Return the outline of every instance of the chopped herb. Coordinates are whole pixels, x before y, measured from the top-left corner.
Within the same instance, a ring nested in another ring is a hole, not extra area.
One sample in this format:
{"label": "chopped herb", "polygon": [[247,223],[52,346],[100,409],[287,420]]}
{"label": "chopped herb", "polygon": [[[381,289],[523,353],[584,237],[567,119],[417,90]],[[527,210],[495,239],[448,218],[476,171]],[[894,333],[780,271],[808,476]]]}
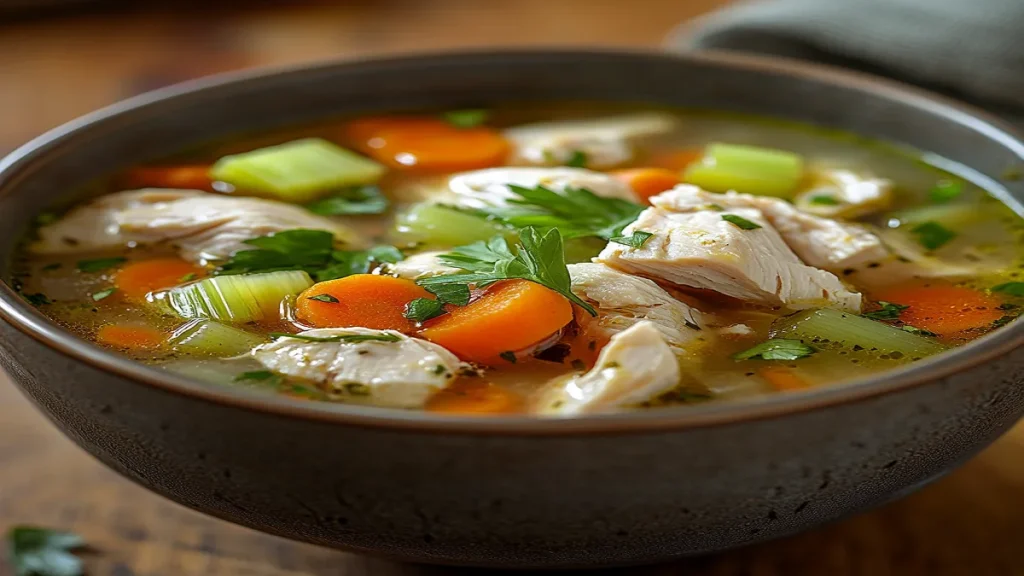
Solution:
{"label": "chopped herb", "polygon": [[1016,304],[1008,303],[1004,303],[997,306],[997,309],[1006,311],[1010,310],[1014,310],[1020,308],[1020,306]]}
{"label": "chopped herb", "polygon": [[418,284],[428,289],[438,286],[450,284],[485,286],[500,280],[519,279],[531,281],[558,292],[593,316],[598,315],[594,308],[571,291],[571,280],[565,263],[563,241],[558,229],[552,229],[542,234],[532,227],[527,227],[520,231],[520,239],[514,254],[503,237],[497,236],[486,242],[479,242],[455,249],[450,253],[438,257],[444,263],[468,272],[417,279]]}
{"label": "chopped herb", "polygon": [[115,288],[110,288],[94,293],[91,296],[93,301],[100,301],[105,299],[113,294],[118,290]]}
{"label": "chopped herb", "polygon": [[14,526],[7,533],[7,547],[14,574],[18,576],[82,576],[84,572],[81,560],[71,552],[86,546],[84,541],[78,534],[30,526]]}
{"label": "chopped herb", "polygon": [[178,281],[183,283],[188,282],[195,280],[198,276],[196,272],[192,272],[182,276]]}
{"label": "chopped herb", "polygon": [[427,291],[435,295],[440,302],[451,304],[458,306],[464,306],[468,304],[471,296],[470,288],[465,284],[442,284],[440,285],[428,286],[424,287]]}
{"label": "chopped herb", "polygon": [[327,303],[339,303],[339,300],[335,297],[329,294],[323,293],[325,294],[321,294],[309,297],[310,301],[311,300]]}
{"label": "chopped herb", "polygon": [[771,339],[745,351],[733,355],[733,359],[738,361],[759,358],[766,360],[796,360],[813,354],[815,349],[798,340],[784,339]]}
{"label": "chopped herb", "polygon": [[637,249],[642,247],[654,234],[649,232],[637,230],[633,232],[631,236],[617,236],[609,238],[610,241],[616,243],[628,246]]}
{"label": "chopped herb", "polygon": [[117,266],[125,262],[128,259],[121,257],[113,257],[111,258],[107,258],[84,260],[78,262],[77,267],[79,271],[87,273],[94,273],[103,271]]}
{"label": "chopped herb", "polygon": [[535,354],[534,357],[540,360],[557,363],[564,363],[564,360],[571,354],[571,347],[565,343],[557,343]]}
{"label": "chopped herb", "polygon": [[1024,282],[1008,282],[996,286],[992,288],[992,292],[998,292],[1007,294],[1016,297],[1024,297]]}
{"label": "chopped herb", "polygon": [[404,317],[415,322],[423,322],[439,316],[445,314],[444,303],[439,300],[424,298],[416,298],[408,303],[403,314]]}
{"label": "chopped herb", "polygon": [[52,263],[41,268],[41,270],[46,271],[51,271],[56,270],[61,268],[63,266],[59,263]]}
{"label": "chopped herb", "polygon": [[698,331],[702,330],[702,328],[697,324],[689,320],[684,320],[684,325],[688,328]]}
{"label": "chopped herb", "polygon": [[731,214],[722,214],[722,220],[729,222],[744,230],[753,230],[761,228],[763,227],[758,224],[737,215]]}
{"label": "chopped herb", "polygon": [[905,305],[891,303],[883,301],[877,303],[880,308],[879,310],[868,312],[861,315],[864,317],[876,320],[893,320],[898,319],[901,312],[910,307]]}
{"label": "chopped herb", "polygon": [[45,294],[43,293],[36,293],[32,294],[25,294],[24,297],[28,302],[34,306],[39,306],[48,305],[54,302]]}
{"label": "chopped herb", "polygon": [[370,387],[365,384],[354,382],[347,382],[340,387],[347,393],[356,396],[368,396],[372,393]]}
{"label": "chopped herb", "polygon": [[716,203],[711,203],[706,205],[703,207],[709,210],[719,212],[724,212],[725,208],[722,206]]}
{"label": "chopped herb", "polygon": [[601,369],[615,369],[620,368],[621,365],[618,362],[614,361],[610,361],[603,365]]}
{"label": "chopped herb", "polygon": [[515,364],[517,360],[516,355],[511,351],[505,351],[498,354],[501,358],[510,363]]}
{"label": "chopped herb", "polygon": [[234,381],[239,382],[247,381],[258,382],[276,386],[281,384],[283,381],[283,377],[276,373],[265,370],[258,371],[251,371],[238,374],[234,379]]}
{"label": "chopped herb", "polygon": [[433,368],[432,373],[436,375],[440,375],[445,373],[447,371],[447,367],[446,366],[442,364],[438,364]]}
{"label": "chopped herb", "polygon": [[921,329],[910,325],[905,325],[901,327],[903,331],[910,333],[928,337],[934,337],[938,335],[928,330]]}
{"label": "chopped herb", "polygon": [[483,109],[466,109],[460,110],[447,111],[441,114],[442,119],[453,126],[464,129],[476,127],[485,123],[488,119],[490,115],[490,111]]}
{"label": "chopped herb", "polygon": [[1018,316],[1008,315],[1004,315],[1004,316],[996,320],[992,324],[992,328],[997,328],[1002,327],[1010,323],[1015,320]]}
{"label": "chopped herb", "polygon": [[581,371],[586,371],[586,364],[583,360],[579,359],[575,359],[571,361],[571,365],[574,370]]}
{"label": "chopped herb", "polygon": [[396,342],[402,340],[399,336],[391,334],[347,334],[325,337],[317,337],[298,334],[284,333],[275,332],[268,335],[273,339],[288,338],[311,342],[333,342],[356,343],[371,341],[390,342]]}
{"label": "chopped herb", "polygon": [[940,180],[929,192],[929,197],[932,202],[937,203],[945,203],[950,201],[961,195],[963,190],[963,186],[961,182],[952,180]]}
{"label": "chopped herb", "polygon": [[357,274],[368,273],[372,268],[374,263],[394,263],[400,261],[403,257],[402,253],[397,248],[387,245],[381,245],[368,250],[346,251],[334,251],[332,255],[333,262],[322,269],[312,272],[318,281],[323,281],[335,279]]}
{"label": "chopped herb", "polygon": [[816,195],[809,198],[809,202],[812,204],[823,205],[839,205],[840,201],[834,197],[830,195],[821,194],[823,195]]}
{"label": "chopped herb", "polygon": [[569,159],[565,163],[565,167],[586,168],[588,163],[588,156],[583,150],[574,150],[571,154]]}
{"label": "chopped herb", "polygon": [[914,227],[909,231],[916,236],[919,243],[928,250],[936,250],[956,237],[956,233],[936,222],[932,221],[928,221]]}
{"label": "chopped herb", "polygon": [[365,185],[348,188],[333,195],[306,205],[307,209],[314,213],[325,216],[354,215],[369,215],[385,213],[389,206],[389,202],[378,187],[374,185]]}

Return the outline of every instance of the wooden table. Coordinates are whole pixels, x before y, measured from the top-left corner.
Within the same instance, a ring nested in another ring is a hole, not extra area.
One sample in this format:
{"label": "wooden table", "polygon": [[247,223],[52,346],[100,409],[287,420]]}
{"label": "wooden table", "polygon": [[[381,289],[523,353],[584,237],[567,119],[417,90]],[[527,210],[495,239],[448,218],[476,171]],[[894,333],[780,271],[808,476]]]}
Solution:
{"label": "wooden table", "polygon": [[[0,28],[0,149],[8,149],[54,125],[138,91],[208,73],[260,64],[284,64],[335,57],[483,45],[563,44],[656,45],[673,24],[722,4],[721,0],[368,0],[361,2],[289,2],[287,8],[255,8],[243,13],[208,9],[175,14],[139,11],[129,14],[79,15],[57,20],[26,20]],[[92,576],[174,576],[448,574],[449,570],[399,565],[287,541],[214,520],[165,501],[103,468],[54,430],[0,374],[0,530],[22,522],[69,529],[82,533],[100,552],[86,560]],[[787,575],[899,575],[1024,574],[1024,428],[1019,427],[959,471],[915,495],[875,511],[783,541],[668,566],[624,571],[629,574]]]}

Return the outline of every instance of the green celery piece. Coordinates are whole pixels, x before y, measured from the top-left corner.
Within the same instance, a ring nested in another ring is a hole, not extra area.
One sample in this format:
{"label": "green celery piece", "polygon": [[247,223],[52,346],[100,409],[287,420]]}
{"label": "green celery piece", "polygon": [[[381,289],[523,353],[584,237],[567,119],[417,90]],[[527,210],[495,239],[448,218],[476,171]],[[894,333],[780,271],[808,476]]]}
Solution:
{"label": "green celery piece", "polygon": [[167,299],[173,310],[183,318],[208,318],[229,323],[244,323],[279,317],[281,304],[286,297],[296,295],[315,283],[305,271],[279,271],[259,274],[226,275],[207,278],[198,282],[174,288],[168,292]]}
{"label": "green celery piece", "polygon": [[264,338],[258,335],[211,320],[202,318],[193,320],[176,329],[170,340],[174,350],[191,354],[219,357],[223,358],[247,354],[255,347],[268,341]]}
{"label": "green celery piece", "polygon": [[803,176],[804,164],[801,156],[785,151],[752,146],[712,143],[706,149],[702,159],[688,167],[684,173],[684,181],[714,192],[726,192],[732,190],[743,193],[777,197],[791,197]]}
{"label": "green celery piece", "polygon": [[413,206],[410,210],[398,217],[392,236],[397,245],[421,243],[430,246],[448,247],[469,244],[479,241],[485,241],[499,234],[511,236],[510,230],[501,223],[467,213],[442,205],[430,203],[422,203]]}
{"label": "green celery piece", "polygon": [[271,196],[287,202],[300,203],[310,202],[338,188],[376,183],[386,170],[383,165],[322,139],[309,138],[229,156],[223,157],[214,164],[210,172],[211,178],[229,183],[244,192]]}
{"label": "green celery piece", "polygon": [[849,313],[828,309],[817,309],[802,312],[779,320],[773,327],[771,338],[798,339],[809,345],[823,348],[834,347],[866,353],[879,360],[894,359],[914,360],[939,353],[946,349],[943,345],[932,339],[905,331],[897,327]]}

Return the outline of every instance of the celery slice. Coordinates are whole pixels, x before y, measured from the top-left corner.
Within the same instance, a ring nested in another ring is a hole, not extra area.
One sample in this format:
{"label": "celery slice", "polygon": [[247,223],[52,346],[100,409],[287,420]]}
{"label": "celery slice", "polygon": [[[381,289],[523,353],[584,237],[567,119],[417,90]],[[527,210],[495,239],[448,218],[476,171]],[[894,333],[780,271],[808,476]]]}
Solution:
{"label": "celery slice", "polygon": [[224,157],[215,163],[210,172],[211,178],[229,183],[243,192],[272,196],[288,202],[305,203],[316,199],[329,191],[344,187],[376,183],[385,172],[383,165],[321,139],[310,138]]}
{"label": "celery slice", "polygon": [[915,360],[941,352],[946,348],[935,340],[908,332],[887,324],[859,316],[830,309],[817,309],[802,312],[777,321],[772,330],[772,338],[796,338],[815,347],[841,349],[865,354],[879,360]]}
{"label": "celery slice", "polygon": [[285,297],[297,294],[314,284],[308,273],[301,271],[281,271],[260,274],[227,275],[208,278],[198,282],[174,288],[168,292],[167,299],[174,311],[183,318],[205,318],[234,323],[244,323],[279,318],[281,305]]}
{"label": "celery slice", "polygon": [[255,334],[208,319],[195,319],[178,328],[172,335],[170,341],[174,349],[185,353],[221,357],[228,357],[246,354],[259,345],[264,343],[268,340]]}
{"label": "celery slice", "polygon": [[448,247],[469,244],[479,241],[485,241],[498,234],[511,234],[510,230],[498,222],[437,204],[423,203],[414,206],[407,212],[398,217],[393,234],[396,244],[424,244],[429,246]]}
{"label": "celery slice", "polygon": [[684,181],[714,192],[726,192],[732,190],[749,194],[789,198],[796,189],[803,175],[804,167],[801,156],[786,151],[749,146],[714,143],[707,146],[702,159],[688,167],[684,173]]}

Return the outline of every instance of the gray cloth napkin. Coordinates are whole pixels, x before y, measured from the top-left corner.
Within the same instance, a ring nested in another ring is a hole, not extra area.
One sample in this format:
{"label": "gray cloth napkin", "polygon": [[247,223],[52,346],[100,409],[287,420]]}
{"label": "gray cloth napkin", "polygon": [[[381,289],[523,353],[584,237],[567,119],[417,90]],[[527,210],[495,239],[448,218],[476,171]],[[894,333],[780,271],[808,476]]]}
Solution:
{"label": "gray cloth napkin", "polygon": [[913,83],[976,103],[1014,118],[1024,114],[1024,0],[764,0],[733,5],[682,27],[674,32],[668,42],[674,49],[695,50],[717,49],[784,56],[855,68]]}

